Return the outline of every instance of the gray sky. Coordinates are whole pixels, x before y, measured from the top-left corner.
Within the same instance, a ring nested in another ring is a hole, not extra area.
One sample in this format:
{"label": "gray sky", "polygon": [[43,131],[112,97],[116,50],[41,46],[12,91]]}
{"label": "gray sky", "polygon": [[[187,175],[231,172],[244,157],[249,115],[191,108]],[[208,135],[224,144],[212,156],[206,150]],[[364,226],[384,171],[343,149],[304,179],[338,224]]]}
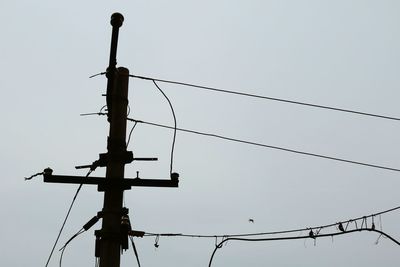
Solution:
{"label": "gray sky", "polygon": [[[132,74],[189,82],[243,92],[400,117],[398,105],[400,78],[399,1],[132,1],[116,4],[111,1],[47,1],[4,1],[0,2],[1,52],[1,112],[4,116],[1,134],[1,154],[3,185],[1,191],[0,260],[1,266],[43,266],[77,186],[44,184],[41,177],[26,183],[22,178],[51,166],[57,174],[85,175],[74,169],[75,165],[90,163],[106,150],[107,122],[104,117],[79,117],[80,113],[97,112],[105,102],[106,77],[87,78],[93,74],[104,71],[108,63],[111,28],[109,21],[112,12],[120,12],[126,17],[119,36],[118,65],[129,68]],[[173,189],[136,188],[126,193],[125,202],[135,229],[156,233],[221,234],[262,232],[325,225],[399,206],[399,173],[309,157],[178,132],[173,169],[181,175],[180,188]],[[217,93],[159,83],[175,107],[178,126],[278,146],[398,168],[400,126],[398,122]],[[378,236],[373,233],[359,233],[329,239],[307,240],[260,243],[229,243],[216,253],[213,266],[398,266],[400,259],[399,247],[383,238],[375,245]],[[142,266],[207,266],[214,244],[214,239],[190,239],[161,237],[158,250],[154,249],[154,237],[136,240]],[[126,177],[135,177],[137,170],[143,178],[168,178],[172,131],[138,124],[129,148],[138,156],[159,158],[158,162],[145,162],[126,166]],[[131,117],[172,125],[172,116],[167,103],[150,81],[130,80]],[[102,207],[103,195],[91,185],[81,191],[60,241],[59,247]],[[65,252],[63,266],[94,266],[94,229],[100,229],[100,224],[72,242]],[[383,230],[400,239],[400,214],[395,212],[381,216]],[[123,255],[121,266],[136,266],[133,254],[130,249]],[[49,266],[58,266],[58,251]],[[95,176],[104,176],[104,170],[97,170]]]}

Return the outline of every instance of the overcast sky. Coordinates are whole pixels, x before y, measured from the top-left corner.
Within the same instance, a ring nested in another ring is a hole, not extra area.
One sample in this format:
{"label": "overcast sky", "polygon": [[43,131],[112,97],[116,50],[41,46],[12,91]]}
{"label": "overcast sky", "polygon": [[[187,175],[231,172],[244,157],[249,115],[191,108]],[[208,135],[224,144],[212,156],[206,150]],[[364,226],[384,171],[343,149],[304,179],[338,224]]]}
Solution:
{"label": "overcast sky", "polygon": [[[1,43],[0,84],[2,91],[0,110],[3,117],[0,158],[3,183],[1,187],[0,262],[2,266],[44,266],[77,185],[45,184],[40,176],[26,183],[23,178],[51,166],[56,174],[85,175],[84,171],[76,171],[73,166],[91,163],[105,152],[109,126],[105,117],[94,116],[80,117],[79,113],[98,112],[105,103],[106,78],[102,75],[89,80],[90,75],[104,71],[108,64],[111,33],[110,17],[113,12],[121,12],[126,18],[119,34],[118,65],[128,68],[131,74],[188,82],[242,92],[399,117],[400,57],[400,1],[317,0],[313,1],[136,1],[51,1],[3,0],[0,4]],[[309,227],[339,222],[399,206],[400,173],[366,167],[178,132],[173,168],[181,177],[179,188],[133,188],[124,195],[134,229],[155,233],[220,234],[254,233]],[[264,100],[231,95],[160,83],[174,106],[179,127],[227,136],[265,144],[396,168],[400,168],[400,122]],[[377,234],[364,232],[332,238],[313,240],[246,243],[230,242],[217,252],[212,266],[387,266],[398,266],[400,261],[399,247],[383,237],[376,246]],[[135,240],[142,266],[207,266],[215,244],[215,239],[160,237],[158,249],[154,247],[154,237]],[[138,170],[142,178],[168,178],[172,131],[140,124],[135,128],[129,149],[139,157],[159,157],[159,162],[140,162],[126,166],[126,177],[135,177]],[[150,81],[131,79],[129,89],[130,117],[173,126],[173,118],[167,102]],[[57,249],[103,207],[103,195],[93,186],[85,186],[79,195]],[[94,230],[102,227],[99,223],[70,244],[64,255],[63,266],[94,266]],[[376,225],[395,238],[400,239],[400,212],[392,212],[375,218]],[[136,266],[133,253],[131,249],[122,255],[121,266]],[[56,251],[49,266],[57,266],[60,253]],[[104,176],[105,170],[96,170],[95,176]]]}

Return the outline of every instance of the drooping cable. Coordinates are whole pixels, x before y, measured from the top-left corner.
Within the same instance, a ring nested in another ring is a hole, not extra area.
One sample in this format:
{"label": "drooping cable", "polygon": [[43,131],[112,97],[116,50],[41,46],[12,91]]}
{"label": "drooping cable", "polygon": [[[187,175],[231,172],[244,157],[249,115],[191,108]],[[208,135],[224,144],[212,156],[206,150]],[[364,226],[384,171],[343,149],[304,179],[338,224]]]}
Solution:
{"label": "drooping cable", "polygon": [[[311,238],[315,241],[317,238],[330,237],[364,231],[375,232],[379,234],[379,237],[383,236],[389,239],[396,244],[400,246],[400,241],[399,241],[383,231],[382,226],[382,221],[378,230],[374,221],[374,217],[379,216],[379,219],[384,214],[400,210],[400,206],[396,206],[396,207],[381,211],[368,215],[366,215],[326,225],[303,228],[289,230],[269,232],[242,234],[218,235],[195,235],[167,233],[166,234],[145,232],[144,236],[151,237],[156,237],[156,246],[160,236],[203,238],[216,238],[215,248],[210,259],[209,266],[211,266],[212,260],[217,250],[223,246],[223,244],[229,241],[246,241],[250,242],[271,241],[285,240],[306,239]],[[289,233],[301,233],[308,230],[308,235],[301,235],[288,236]],[[267,235],[276,235],[273,237],[251,238],[246,238],[244,237],[257,236],[265,236]],[[217,238],[222,238],[222,241],[218,243]],[[283,236],[276,236],[279,234],[286,234]],[[347,225],[344,229],[343,225]],[[320,232],[325,231],[325,234]]]}
{"label": "drooping cable", "polygon": [[[164,236],[168,237],[169,236],[181,237],[200,238],[224,238],[222,239],[228,238],[241,237],[262,236],[283,234],[298,233],[314,229],[318,229],[319,230],[333,227],[337,227],[342,223],[332,223],[329,224],[317,226],[298,228],[285,230],[264,232],[253,233],[231,234],[208,235],[194,234],[170,233],[156,233],[146,232],[143,236]],[[371,219],[371,227],[375,229],[374,217],[400,210],[400,206],[396,206],[396,207],[374,213],[369,215],[365,215],[354,218],[344,220],[340,221],[345,223],[356,222],[362,220]],[[379,229],[382,231],[382,228]],[[365,227],[367,226],[365,223]]]}
{"label": "drooping cable", "polygon": [[205,86],[182,82],[174,81],[170,80],[160,79],[149,77],[134,75],[129,75],[130,77],[147,80],[179,85],[212,91],[237,95],[268,100],[281,102],[311,107],[315,108],[324,109],[355,114],[383,119],[393,120],[400,121],[400,118],[396,117],[382,115],[371,113],[364,112],[353,110],[334,107],[316,104],[308,103],[297,101],[290,100],[279,98],[265,96],[246,93],[234,91],[218,88]]}
{"label": "drooping cable", "polygon": [[[81,189],[83,184],[80,184],[78,187],[72,200],[68,210],[62,224],[56,239],[50,253],[46,263],[45,267],[47,267],[50,261],[53,254],[55,248],[58,242],[62,232],[68,219],[73,206],[78,195]],[[89,170],[85,177],[87,177],[91,174],[92,170]]]}
{"label": "drooping cable", "polygon": [[129,238],[131,242],[131,243],[135,256],[138,266],[138,267],[142,266],[140,264],[140,262],[137,250],[132,236],[129,236]]}
{"label": "drooping cable", "polygon": [[68,244],[75,238],[84,232],[86,231],[82,228],[78,231],[78,232],[71,237],[60,250],[61,252],[59,262],[59,267],[62,267],[62,261],[65,250]]}
{"label": "drooping cable", "polygon": [[218,244],[216,245],[214,250],[210,258],[209,265],[207,266],[211,267],[212,262],[215,254],[217,250],[221,248],[223,244],[229,241],[238,241],[255,242],[278,241],[286,240],[307,239],[311,238],[315,240],[315,239],[319,238],[330,237],[341,235],[352,234],[350,233],[361,232],[366,231],[379,233],[381,235],[386,237],[396,244],[400,246],[400,241],[399,241],[392,237],[388,234],[382,231],[370,228],[364,228],[362,229],[357,229],[341,232],[337,232],[325,234],[310,235],[300,236],[291,236],[271,238],[256,238],[252,239],[246,238],[227,238],[223,240]]}
{"label": "drooping cable", "polygon": [[126,145],[126,147],[128,147],[130,142],[132,133],[135,128],[137,124],[137,122],[134,122],[134,124],[131,129],[129,133]]}
{"label": "drooping cable", "polygon": [[98,215],[97,215],[92,218],[86,223],[82,227],[79,231],[72,236],[64,245],[64,246],[60,248],[61,253],[59,263],[59,267],[63,266],[62,265],[62,260],[64,252],[69,243],[73,240],[78,236],[90,229],[90,228],[98,222],[102,213],[98,213]]}
{"label": "drooping cable", "polygon": [[230,137],[209,133],[186,129],[168,126],[162,124],[139,120],[128,118],[128,120],[136,122],[150,125],[169,129],[173,129],[175,133],[175,131],[180,131],[200,135],[217,138],[229,141],[267,148],[277,150],[314,157],[330,160],[359,165],[374,168],[392,171],[400,172],[400,169],[398,168],[391,167],[368,163],[352,160],[336,157],[319,154],[297,150],[278,146],[264,144],[251,141],[248,141]]}
{"label": "drooping cable", "polygon": [[176,136],[177,128],[177,124],[175,112],[172,105],[170,100],[167,96],[154,80],[153,79],[153,83],[166,99],[169,105],[172,112],[173,117],[174,121],[174,125],[173,129],[174,131],[172,145],[171,151],[170,170],[170,174],[172,174],[173,170],[174,149],[175,148]]}

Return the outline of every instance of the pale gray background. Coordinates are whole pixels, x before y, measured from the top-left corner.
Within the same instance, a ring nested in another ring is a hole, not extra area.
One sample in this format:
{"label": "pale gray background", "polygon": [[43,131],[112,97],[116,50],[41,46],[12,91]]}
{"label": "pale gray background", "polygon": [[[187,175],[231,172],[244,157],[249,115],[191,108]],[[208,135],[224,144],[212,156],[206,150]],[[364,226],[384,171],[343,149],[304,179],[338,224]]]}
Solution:
{"label": "pale gray background", "polygon": [[[0,262],[2,266],[43,266],[77,186],[44,184],[41,177],[26,183],[22,178],[50,166],[59,174],[85,175],[73,169],[75,165],[90,163],[106,150],[107,123],[104,117],[79,117],[79,113],[96,112],[103,105],[106,80],[104,76],[88,79],[89,75],[104,71],[108,63],[111,29],[109,21],[112,12],[121,12],[126,18],[120,33],[118,63],[136,74],[190,82],[245,92],[383,114],[400,117],[398,104],[400,80],[400,2],[396,1],[157,1],[36,1],[5,1],[0,2],[1,52],[1,150],[2,180],[0,204]],[[125,199],[135,229],[153,232],[175,232],[205,234],[221,234],[280,230],[327,224],[372,213],[399,205],[400,173],[335,162],[181,133],[177,135],[174,170],[182,177],[179,189],[135,188],[127,193]],[[279,146],[400,168],[399,147],[400,123],[255,99],[196,90],[191,88],[160,84],[173,103],[179,126]],[[371,232],[317,240],[316,247],[311,240],[288,241],[268,243],[230,243],[217,253],[213,266],[398,266],[400,261],[399,247],[384,238],[375,246],[377,235]],[[161,238],[159,248],[155,251],[153,237],[136,241],[143,266],[207,266],[215,240],[172,238]],[[127,166],[127,176],[134,177],[138,169],[144,178],[167,178],[172,131],[138,124],[130,147],[137,156],[157,156],[160,160],[155,163],[139,163]],[[167,102],[149,81],[130,80],[131,117],[172,125],[172,118]],[[58,248],[102,207],[103,196],[91,185],[81,191],[61,239]],[[63,266],[94,266],[94,229],[101,228],[99,224],[71,243],[66,252]],[[399,212],[382,216],[383,230],[400,239]],[[137,266],[131,250],[122,256],[122,266]],[[49,266],[58,266],[58,251]],[[94,175],[104,175],[104,169]],[[254,225],[247,221],[254,217]]]}

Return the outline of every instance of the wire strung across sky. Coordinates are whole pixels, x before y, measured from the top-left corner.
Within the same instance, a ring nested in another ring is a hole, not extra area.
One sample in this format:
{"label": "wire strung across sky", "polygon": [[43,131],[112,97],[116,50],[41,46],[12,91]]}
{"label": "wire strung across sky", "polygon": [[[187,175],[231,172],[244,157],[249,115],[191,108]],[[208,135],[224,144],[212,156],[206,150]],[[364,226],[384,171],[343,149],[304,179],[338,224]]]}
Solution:
{"label": "wire strung across sky", "polygon": [[[174,111],[170,101],[168,98],[155,81],[186,86],[215,91],[239,95],[283,102],[301,105],[338,111],[379,118],[400,121],[400,118],[387,116],[376,114],[357,111],[326,106],[307,103],[283,99],[263,96],[238,92],[222,89],[181,82],[174,81],[142,76],[134,75],[129,75],[130,77],[152,81],[155,85],[166,98],[171,108],[174,118],[174,127],[164,125],[156,123],[142,121],[128,118],[128,120],[165,128],[174,129],[174,136],[172,145],[170,171],[172,174],[172,169],[174,149],[176,134],[177,130],[190,133],[222,139],[230,141],[237,142],[273,149],[299,154],[331,160],[380,169],[392,171],[400,172],[399,168],[385,166],[357,161],[325,155],[302,151],[293,149],[270,145],[228,137],[220,135],[208,133],[185,129],[177,128],[176,123],[176,119]],[[107,114],[101,112],[95,113],[80,114],[83,115],[92,115],[96,114],[101,115]],[[103,72],[90,77],[93,77],[104,74]]]}
{"label": "wire strung across sky", "polygon": [[286,103],[299,105],[316,108],[342,112],[365,116],[373,117],[383,119],[391,120],[400,121],[400,118],[396,117],[377,114],[353,110],[334,107],[323,105],[309,103],[285,99],[259,95],[240,92],[218,88],[199,85],[194,84],[190,83],[168,80],[142,76],[134,75],[129,75],[130,77],[140,79],[149,80],[155,82],[155,81],[172,84],[191,87],[206,90],[230,94],[255,98]]}
{"label": "wire strung across sky", "polygon": [[[283,234],[298,233],[300,232],[317,230],[318,233],[323,229],[334,227],[338,227],[340,223],[332,223],[330,224],[316,226],[299,228],[284,230],[264,232],[253,233],[231,234],[204,235],[198,234],[167,233],[156,233],[146,232],[144,236],[163,236],[168,237],[174,236],[178,237],[201,238],[224,238],[222,239],[231,238],[244,237],[259,236],[263,236]],[[344,228],[346,231],[350,223],[353,223],[358,230],[358,227],[367,227],[368,219],[372,220],[370,221],[371,228],[375,228],[375,223],[374,218],[378,216],[400,210],[400,206],[398,206],[393,208],[382,211],[368,215],[367,215],[340,221],[345,224]]]}
{"label": "wire strung across sky", "polygon": [[[399,210],[400,206],[399,206],[372,214],[350,219],[335,223],[319,226],[279,231],[255,233],[239,234],[211,235],[190,234],[158,233],[159,234],[147,232],[143,236],[152,237],[156,236],[155,245],[158,248],[159,236],[172,237],[210,238],[215,238],[215,247],[211,255],[209,263],[209,267],[211,267],[212,262],[215,254],[218,249],[222,248],[225,243],[229,241],[260,242],[308,239],[313,239],[314,241],[319,238],[333,237],[335,236],[351,234],[358,232],[374,232],[380,234],[376,242],[377,243],[382,235],[400,247],[400,242],[382,230],[382,223],[380,223],[380,229],[376,229],[374,218],[381,215]],[[296,235],[290,236],[286,235],[282,236],[275,236],[281,234],[301,233],[305,231],[310,231],[305,235]],[[265,237],[254,238],[248,238],[254,236],[263,236]],[[222,241],[218,242],[218,238],[222,238]],[[321,234],[322,229],[323,230],[327,232]],[[266,237],[265,236],[275,235],[272,237]],[[329,231],[325,230],[327,229],[332,229]]]}
{"label": "wire strung across sky", "polygon": [[239,139],[215,134],[211,133],[207,133],[198,131],[181,128],[177,128],[157,123],[150,122],[146,121],[133,119],[131,118],[126,118],[130,121],[165,128],[194,134],[217,138],[229,141],[241,143],[272,149],[279,150],[287,152],[299,154],[307,156],[316,157],[336,161],[359,165],[374,168],[392,171],[400,172],[400,169],[391,167],[368,163],[341,158],[319,154],[297,150],[292,149],[283,147],[270,145],[249,141]]}
{"label": "wire strung across sky", "polygon": [[307,239],[311,238],[315,240],[318,238],[332,237],[334,236],[352,234],[352,233],[368,231],[369,232],[375,232],[380,234],[380,236],[384,236],[389,239],[396,244],[400,246],[400,242],[386,233],[382,231],[372,228],[364,228],[360,229],[355,229],[351,230],[332,233],[324,234],[312,235],[310,234],[302,236],[290,236],[286,237],[266,238],[256,238],[252,239],[246,238],[227,238],[225,239],[215,246],[215,248],[211,256],[208,267],[211,267],[212,262],[215,254],[218,249],[222,248],[223,244],[229,241],[237,241],[256,242],[277,241],[303,239]]}

